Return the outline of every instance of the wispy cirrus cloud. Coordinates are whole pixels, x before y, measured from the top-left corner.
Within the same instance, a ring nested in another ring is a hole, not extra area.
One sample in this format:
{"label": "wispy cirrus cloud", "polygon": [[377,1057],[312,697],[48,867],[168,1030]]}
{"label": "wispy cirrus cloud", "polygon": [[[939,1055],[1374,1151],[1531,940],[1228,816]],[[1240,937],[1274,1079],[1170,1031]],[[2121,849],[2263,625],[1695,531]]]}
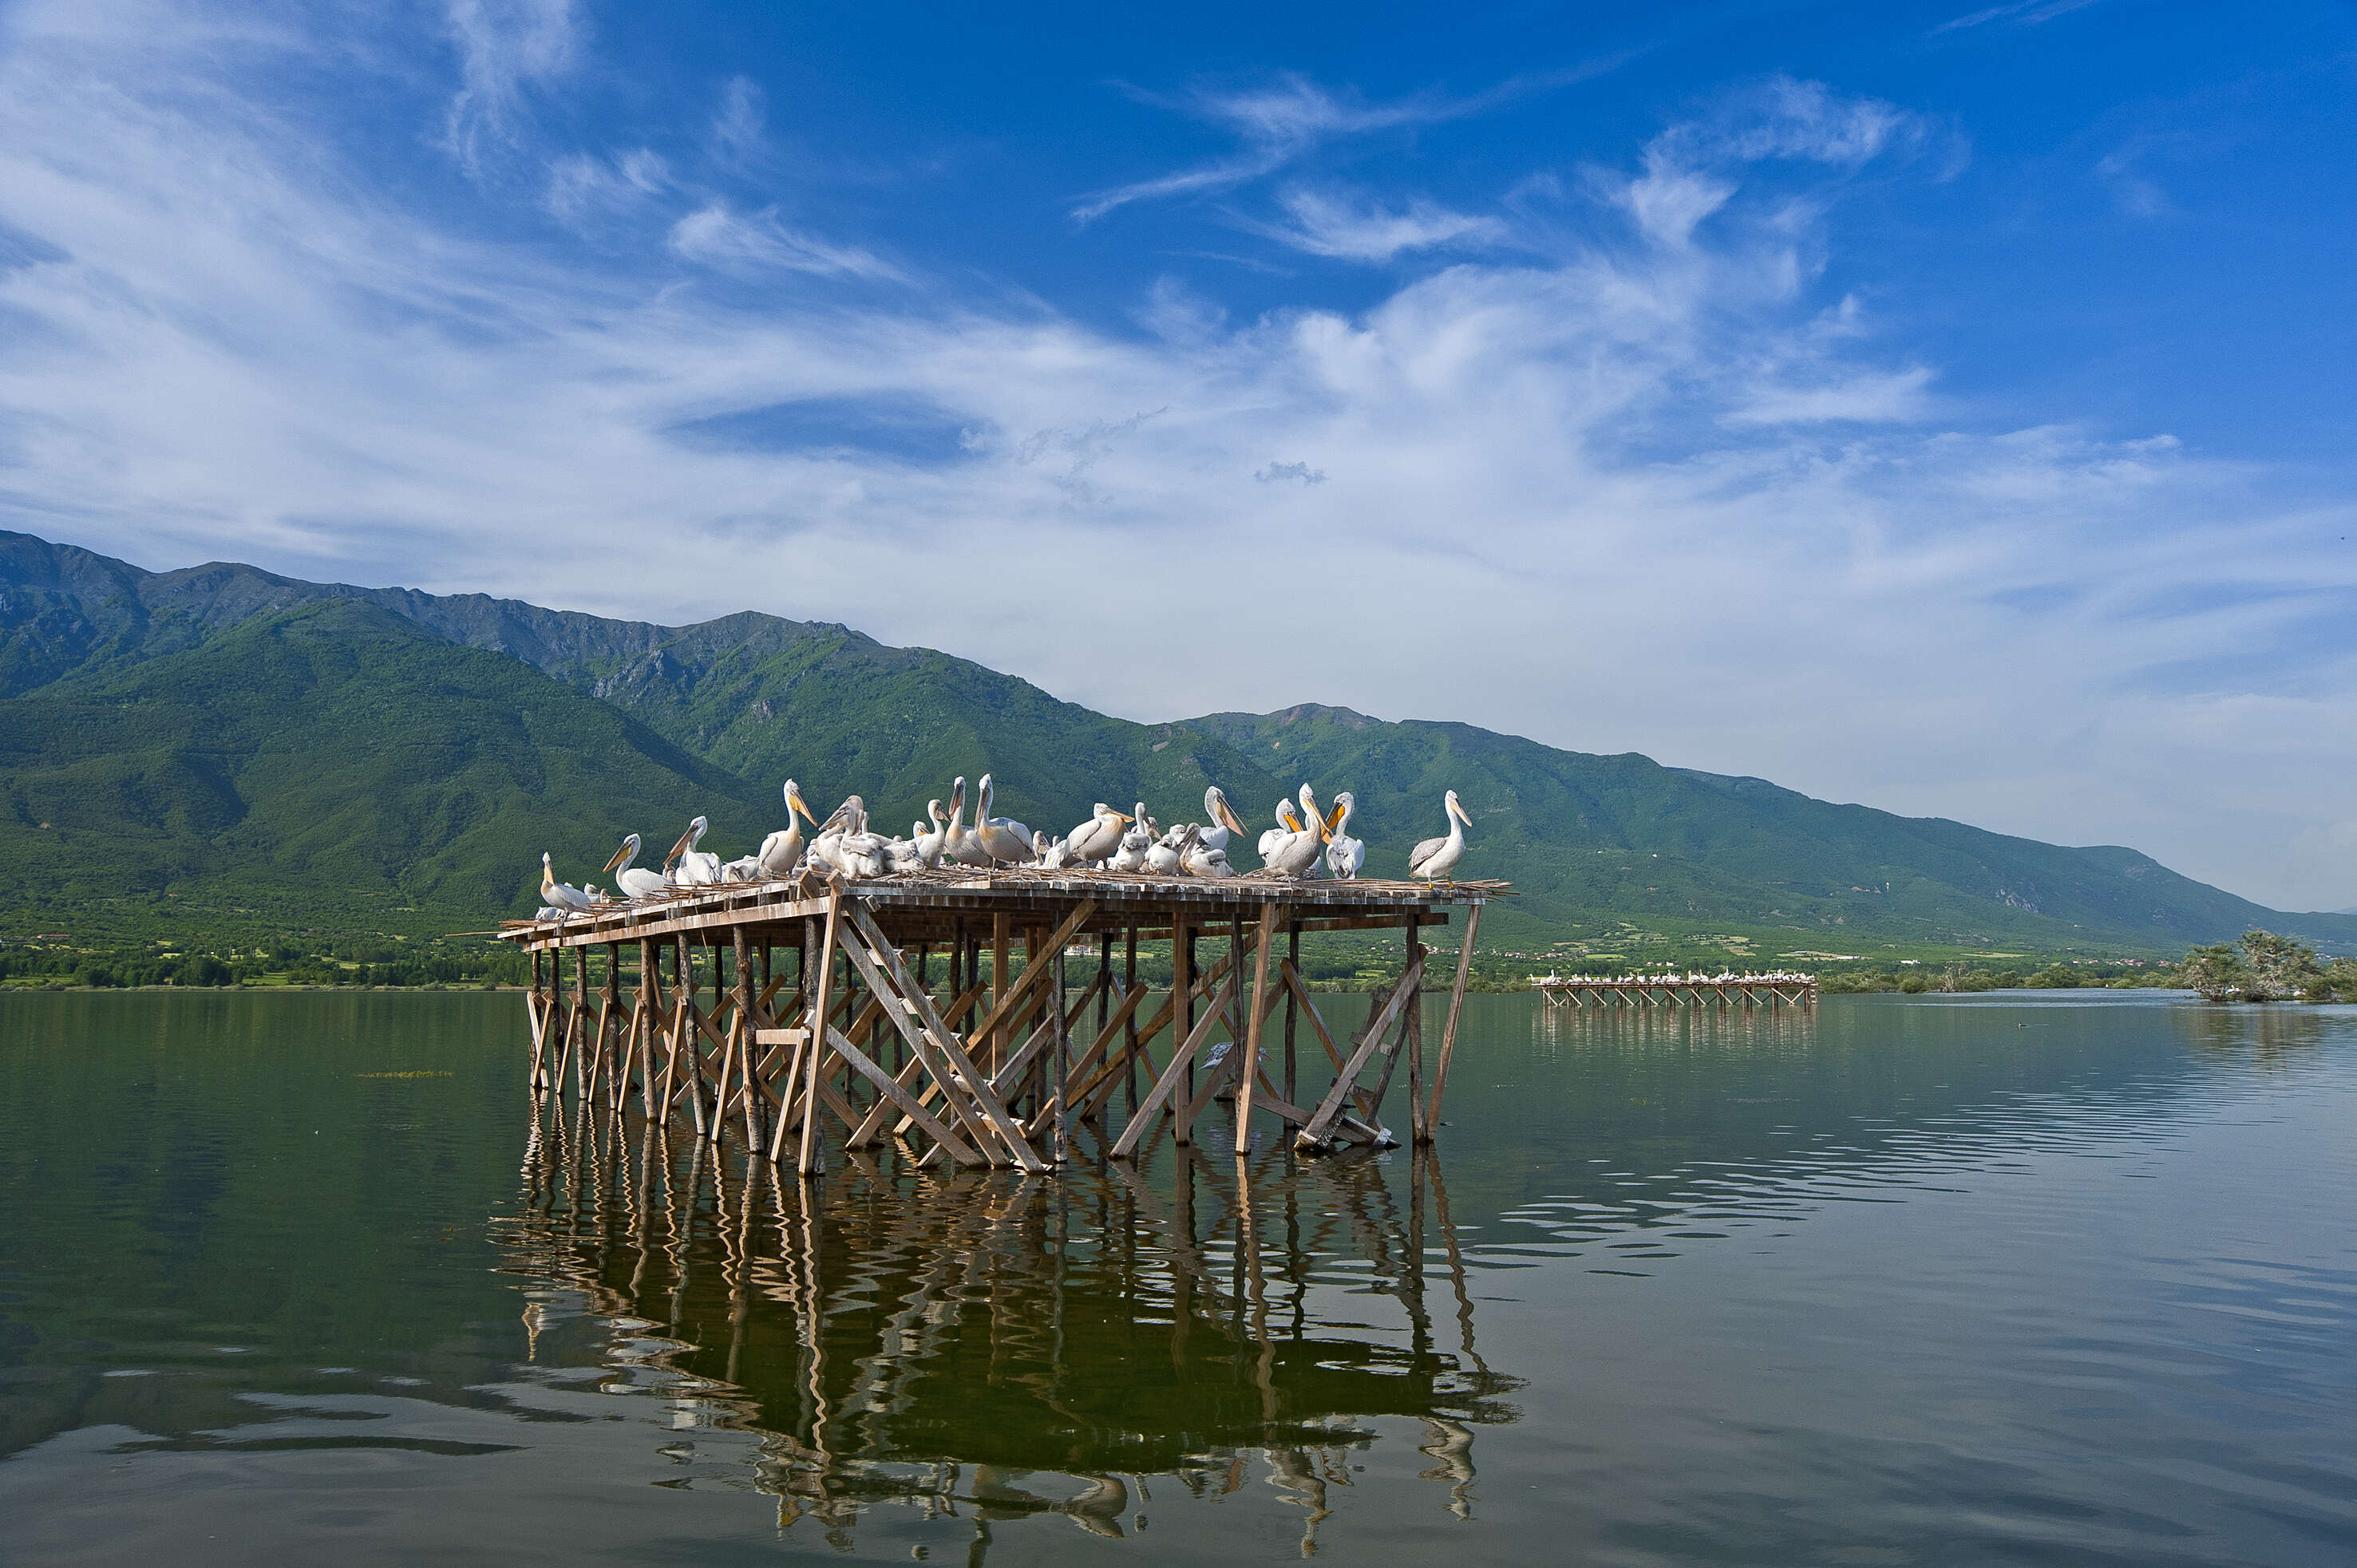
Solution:
{"label": "wispy cirrus cloud", "polygon": [[479,174],[493,150],[511,150],[519,144],[525,89],[557,79],[574,67],[583,48],[585,27],[575,0],[447,0],[446,15],[449,37],[458,53],[461,84],[449,100],[444,124],[444,145],[469,175]]}
{"label": "wispy cirrus cloud", "polygon": [[2097,4],[2102,0],[2013,0],[1961,15],[1932,28],[1934,35],[1998,23],[2026,26],[2040,25]]}
{"label": "wispy cirrus cloud", "polygon": [[784,225],[774,207],[751,213],[735,212],[726,201],[714,200],[673,222],[665,240],[670,251],[680,258],[738,274],[780,271],[888,280],[899,277],[899,271],[863,248],[827,242]]}
{"label": "wispy cirrus cloud", "polygon": [[1373,263],[1387,262],[1402,254],[1442,248],[1492,245],[1507,238],[1507,226],[1495,217],[1458,212],[1418,197],[1394,206],[1358,195],[1298,188],[1283,192],[1277,199],[1286,220],[1269,224],[1243,219],[1243,226],[1299,251],[1337,259]]}
{"label": "wispy cirrus cloud", "polygon": [[1442,124],[1488,113],[1519,100],[1600,76],[1633,58],[1633,50],[1555,70],[1514,77],[1479,92],[1458,97],[1431,91],[1386,102],[1370,102],[1355,93],[1328,88],[1297,72],[1285,72],[1253,86],[1232,88],[1200,86],[1172,96],[1138,92],[1138,98],[1225,129],[1238,143],[1236,152],[1222,157],[1093,193],[1075,204],[1071,215],[1083,225],[1133,202],[1226,190],[1277,172],[1326,143],[1394,130]]}

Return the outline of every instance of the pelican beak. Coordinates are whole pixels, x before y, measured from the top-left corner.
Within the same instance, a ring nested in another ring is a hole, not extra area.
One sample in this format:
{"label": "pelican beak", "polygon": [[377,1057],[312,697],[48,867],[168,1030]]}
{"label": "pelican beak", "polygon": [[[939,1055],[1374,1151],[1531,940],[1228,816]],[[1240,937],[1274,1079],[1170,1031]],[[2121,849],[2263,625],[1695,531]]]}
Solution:
{"label": "pelican beak", "polygon": [[1329,842],[1333,832],[1339,830],[1344,816],[1344,807],[1338,802],[1328,814],[1325,822],[1326,835]]}
{"label": "pelican beak", "polygon": [[1115,811],[1109,814],[1117,823],[1126,824],[1131,822],[1135,819],[1129,814]]}
{"label": "pelican beak", "polygon": [[1247,832],[1245,825],[1237,817],[1222,797],[1217,800],[1216,811],[1222,824],[1234,833],[1242,834]]}
{"label": "pelican beak", "polygon": [[687,832],[683,832],[668,853],[664,860],[666,867],[679,860],[689,850],[693,837],[693,829]]}
{"label": "pelican beak", "polygon": [[797,790],[788,790],[787,800],[791,809],[799,812],[807,820],[815,820]]}
{"label": "pelican beak", "polygon": [[1469,827],[1472,825],[1469,815],[1459,803],[1452,801],[1450,805],[1451,811],[1458,821]]}
{"label": "pelican beak", "polygon": [[625,862],[631,854],[631,847],[625,843],[601,868],[601,874],[612,873]]}

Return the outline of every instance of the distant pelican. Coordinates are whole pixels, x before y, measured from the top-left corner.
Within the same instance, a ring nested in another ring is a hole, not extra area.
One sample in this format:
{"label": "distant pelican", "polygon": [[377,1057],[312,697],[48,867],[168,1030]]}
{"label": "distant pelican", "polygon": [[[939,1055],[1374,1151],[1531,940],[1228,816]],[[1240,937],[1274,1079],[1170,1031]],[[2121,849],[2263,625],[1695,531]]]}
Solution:
{"label": "distant pelican", "polygon": [[1334,809],[1327,823],[1329,842],[1324,857],[1329,873],[1337,879],[1348,880],[1357,878],[1363,865],[1365,855],[1364,841],[1348,835],[1347,829],[1355,809],[1355,797],[1351,791],[1345,790],[1336,794]]}
{"label": "distant pelican", "polygon": [[1430,881],[1447,877],[1462,858],[1466,847],[1463,829],[1471,823],[1454,789],[1446,791],[1444,806],[1450,825],[1448,837],[1429,839],[1419,843],[1409,854],[1408,869],[1410,876]]}
{"label": "distant pelican", "polygon": [[789,818],[786,827],[768,834],[756,855],[762,876],[781,877],[791,875],[803,855],[806,846],[800,822],[805,820],[815,825],[816,820],[801,797],[796,780],[785,779],[781,789]]}
{"label": "distant pelican", "polygon": [[1255,847],[1265,862],[1275,848],[1302,830],[1303,826],[1292,800],[1281,798],[1274,810],[1278,826],[1261,832]]}
{"label": "distant pelican", "polygon": [[1200,842],[1206,851],[1218,852],[1223,858],[1232,834],[1242,834],[1247,831],[1229,804],[1223,793],[1216,785],[1207,787],[1204,796],[1204,806],[1208,821],[1201,832]]}
{"label": "distant pelican", "polygon": [[1096,802],[1089,822],[1075,827],[1066,838],[1070,858],[1074,864],[1092,864],[1108,859],[1118,850],[1129,818],[1103,802]]}
{"label": "distant pelican", "polygon": [[670,880],[658,872],[635,867],[632,864],[640,852],[641,838],[634,832],[626,835],[619,849],[601,870],[613,874],[615,884],[627,897],[638,899],[655,896],[671,886]]}
{"label": "distant pelican", "polygon": [[1118,851],[1106,864],[1106,869],[1120,872],[1136,872],[1145,869],[1146,854],[1156,841],[1143,802],[1139,801],[1136,806],[1131,823],[1125,834]]}
{"label": "distant pelican", "polygon": [[1268,847],[1264,853],[1265,870],[1297,879],[1311,874],[1318,864],[1321,845],[1325,838],[1325,824],[1309,785],[1305,782],[1299,789],[1300,819],[1308,825]]}
{"label": "distant pelican", "polygon": [[1155,874],[1167,876],[1183,874],[1185,853],[1193,846],[1200,832],[1200,825],[1189,823],[1174,829],[1149,847],[1146,854],[1146,869]]}
{"label": "distant pelican", "polygon": [[721,861],[716,854],[698,850],[696,845],[708,828],[706,817],[697,815],[666,857],[666,867],[675,884],[682,886],[707,886],[718,884],[722,879]]}
{"label": "distant pelican", "polygon": [[990,862],[1018,864],[1032,854],[1031,829],[1010,818],[994,818],[989,815],[994,792],[993,777],[986,772],[979,781],[974,835]]}
{"label": "distant pelican", "polygon": [[950,811],[950,821],[945,832],[943,857],[959,865],[987,865],[990,858],[974,832],[966,828],[963,821],[966,799],[966,782],[963,775],[954,779]]}
{"label": "distant pelican", "polygon": [[545,907],[574,912],[587,910],[596,900],[592,893],[554,880],[550,854],[544,852],[544,875],[540,892]]}
{"label": "distant pelican", "polygon": [[[1222,847],[1210,843],[1211,830],[1198,829],[1194,842],[1181,851],[1181,868],[1187,875],[1213,879],[1230,877],[1236,875]],[[1224,837],[1227,830],[1222,829],[1221,834]]]}

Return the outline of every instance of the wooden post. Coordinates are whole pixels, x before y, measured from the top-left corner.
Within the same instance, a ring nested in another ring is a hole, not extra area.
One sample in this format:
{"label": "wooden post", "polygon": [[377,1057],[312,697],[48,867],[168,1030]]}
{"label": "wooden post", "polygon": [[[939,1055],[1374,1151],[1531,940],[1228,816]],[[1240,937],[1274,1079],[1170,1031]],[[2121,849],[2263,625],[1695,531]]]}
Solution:
{"label": "wooden post", "polygon": [[1053,1031],[1051,1045],[1053,1061],[1049,1090],[1053,1097],[1055,1125],[1052,1160],[1060,1165],[1070,1158],[1070,1113],[1066,1097],[1069,1059],[1069,1046],[1064,1004],[1065,962],[1064,943],[1059,942],[1050,960],[1054,972],[1049,1006]]}
{"label": "wooden post", "polygon": [[[1255,971],[1242,1049],[1243,1055],[1234,1102],[1236,1128],[1234,1154],[1243,1157],[1250,1153],[1249,1119],[1259,1066],[1260,1045],[1266,998],[1269,954],[1278,907],[1271,900],[1264,904],[1257,932]],[[1242,953],[1234,955],[1240,971]]]}
{"label": "wooden post", "polygon": [[759,1070],[753,1017],[755,990],[748,934],[743,923],[731,925],[736,965],[736,1013],[734,1036],[738,1042],[744,1084],[744,1130],[748,1158],[758,1158],[767,1146],[761,1135],[761,1101],[756,1085]]}
{"label": "wooden post", "polygon": [[[1195,1008],[1191,991],[1194,975],[1194,935],[1182,910],[1173,910],[1173,962],[1174,983],[1178,1002],[1174,1032],[1179,1040],[1192,1036]],[[1194,1074],[1190,1054],[1186,1064],[1184,1081],[1185,1103],[1191,1103],[1194,1094]],[[1190,1132],[1182,1125],[1178,1130],[1178,1141],[1182,1146],[1190,1141]]]}
{"label": "wooden post", "polygon": [[817,1116],[821,1062],[825,1051],[830,1004],[830,993],[842,897],[839,889],[830,891],[817,971],[817,983],[809,1026],[811,1031],[802,1135],[802,1144],[797,1161],[798,1173],[806,1176],[821,1170],[821,1125]]}
{"label": "wooden post", "polygon": [[[1296,1029],[1297,1001],[1293,988],[1289,985],[1286,991],[1283,1074],[1284,1096],[1288,1102],[1298,1105],[1296,1068]],[[1297,912],[1289,921],[1288,963],[1295,973],[1298,973],[1300,943],[1299,918]]]}
{"label": "wooden post", "polygon": [[652,1056],[652,1033],[660,994],[659,975],[653,942],[643,938],[640,942],[639,1015],[638,1041],[642,1113],[651,1122],[655,1113]]}
{"label": "wooden post", "polygon": [[[576,949],[576,1015],[587,1016],[590,993],[588,970],[588,946],[585,943]],[[589,1043],[585,1039],[573,1053],[576,1098],[586,1105],[589,1092],[587,1079]]]}
{"label": "wooden post", "polygon": [[[1139,1041],[1134,1009],[1125,1030],[1125,1051],[1126,1088],[1126,1112],[1134,1117],[1138,1106],[1138,1091],[1136,1059]],[[1125,990],[1133,992],[1136,986],[1137,923],[1134,917],[1127,927],[1125,940]]]}

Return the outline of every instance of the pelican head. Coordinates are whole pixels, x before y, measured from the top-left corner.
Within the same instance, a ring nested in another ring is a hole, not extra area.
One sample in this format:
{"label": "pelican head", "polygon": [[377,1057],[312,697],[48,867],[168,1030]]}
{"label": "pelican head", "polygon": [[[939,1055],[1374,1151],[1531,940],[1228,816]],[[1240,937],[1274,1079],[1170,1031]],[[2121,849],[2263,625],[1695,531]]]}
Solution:
{"label": "pelican head", "polygon": [[937,798],[928,800],[927,808],[927,816],[936,831],[945,825],[946,819],[941,800]]}
{"label": "pelican head", "polygon": [[641,842],[640,835],[634,832],[625,836],[620,847],[601,869],[601,873],[612,873],[632,861],[640,852]]}
{"label": "pelican head", "polygon": [[1323,814],[1317,803],[1311,787],[1306,782],[1299,787],[1298,794],[1303,820],[1308,823],[1313,825],[1322,843],[1330,837]]}
{"label": "pelican head", "polygon": [[1205,811],[1215,825],[1223,826],[1232,833],[1243,834],[1247,831],[1230,806],[1223,793],[1217,785],[1208,786],[1204,797]]}
{"label": "pelican head", "polygon": [[1469,816],[1461,804],[1456,792],[1451,789],[1445,793],[1445,806],[1448,813],[1459,822],[1469,827],[1472,825]]}
{"label": "pelican head", "polygon": [[1326,820],[1326,835],[1329,841],[1334,833],[1340,832],[1355,808],[1355,799],[1352,791],[1343,790],[1335,795],[1333,807]]}
{"label": "pelican head", "polygon": [[552,859],[549,852],[544,851],[543,856],[544,874],[542,886],[544,892],[553,889],[554,886]]}
{"label": "pelican head", "polygon": [[664,865],[665,873],[694,847],[707,828],[707,820],[700,815],[694,819],[666,855]]}
{"label": "pelican head", "polygon": [[803,818],[815,823],[816,819],[802,800],[796,781],[790,779],[785,780],[782,789],[783,798],[789,808],[789,822],[791,826],[794,813],[799,812]]}
{"label": "pelican head", "polygon": [[993,800],[994,786],[992,774],[985,772],[978,780],[975,821],[979,824],[988,818]]}
{"label": "pelican head", "polygon": [[962,820],[966,796],[966,779],[962,776],[957,776],[953,781],[951,807],[951,821],[955,822]]}

